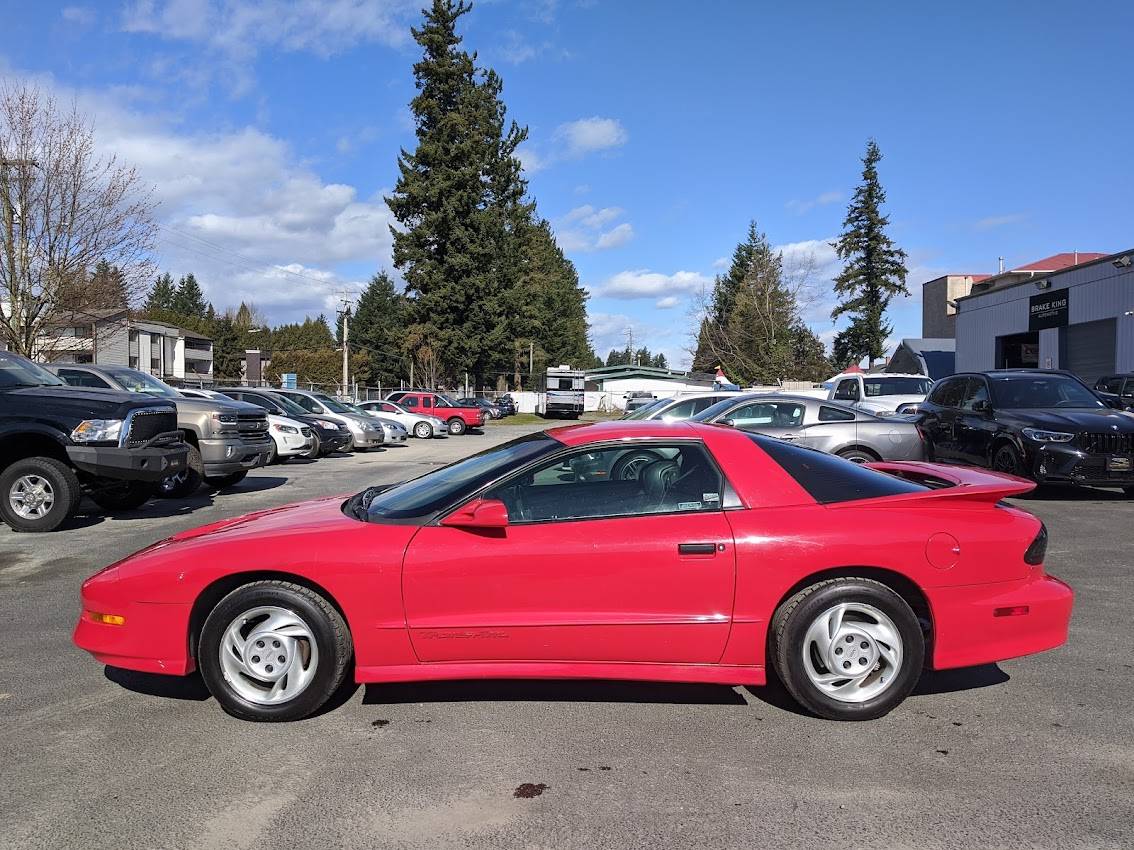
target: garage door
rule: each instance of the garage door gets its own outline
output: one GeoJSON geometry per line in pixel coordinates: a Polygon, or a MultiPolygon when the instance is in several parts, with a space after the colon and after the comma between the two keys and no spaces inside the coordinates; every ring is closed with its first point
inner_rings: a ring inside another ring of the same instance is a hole
{"type": "Polygon", "coordinates": [[[1070,325],[1064,329],[1061,363],[1064,368],[1073,372],[1092,386],[1100,376],[1111,373],[1115,370],[1116,358],[1116,319],[1111,318],[1092,322],[1070,325]]]}

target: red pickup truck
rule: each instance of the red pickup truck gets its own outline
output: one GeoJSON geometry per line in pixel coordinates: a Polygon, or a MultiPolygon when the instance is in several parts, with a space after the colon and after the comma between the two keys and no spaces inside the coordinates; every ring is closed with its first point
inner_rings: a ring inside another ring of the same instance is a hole
{"type": "Polygon", "coordinates": [[[485,422],[485,414],[483,408],[463,406],[444,394],[428,392],[408,391],[399,391],[390,394],[385,400],[396,403],[413,413],[433,416],[446,421],[451,436],[465,434],[468,428],[481,428],[485,422]]]}

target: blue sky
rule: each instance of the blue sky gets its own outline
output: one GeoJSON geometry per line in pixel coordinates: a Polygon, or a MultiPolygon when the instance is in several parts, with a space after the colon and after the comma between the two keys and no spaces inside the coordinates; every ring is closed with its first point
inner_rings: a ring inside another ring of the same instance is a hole
{"type": "MultiPolygon", "coordinates": [[[[1129,106],[1134,74],[1129,55],[1134,9],[1130,4],[1002,3],[842,3],[670,2],[666,0],[476,0],[462,27],[467,46],[502,74],[511,116],[531,129],[524,155],[532,192],[592,294],[589,308],[597,351],[624,344],[624,330],[677,363],[688,362],[690,310],[752,218],[797,263],[807,259],[814,270],[807,318],[824,339],[832,337],[830,279],[839,268],[827,243],[838,233],[868,136],[880,142],[894,239],[909,252],[911,296],[890,309],[896,337],[920,334],[920,284],[944,272],[991,272],[1002,254],[1010,266],[1062,251],[1117,251],[1134,245],[1134,115],[1129,106]]],[[[381,197],[396,181],[395,155],[414,140],[407,110],[417,49],[409,35],[422,3],[399,0],[166,0],[53,4],[0,0],[0,77],[30,79],[93,116],[100,146],[135,164],[161,200],[160,264],[176,275],[193,270],[219,307],[250,298],[274,322],[333,309],[339,289],[357,289],[373,270],[390,266],[389,216],[381,197]]]]}

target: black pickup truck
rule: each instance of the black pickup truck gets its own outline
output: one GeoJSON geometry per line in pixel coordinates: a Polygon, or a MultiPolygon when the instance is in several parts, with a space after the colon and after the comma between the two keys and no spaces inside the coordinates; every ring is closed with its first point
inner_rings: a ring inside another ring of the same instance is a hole
{"type": "Polygon", "coordinates": [[[185,468],[188,451],[177,430],[177,412],[171,403],[124,392],[71,387],[43,367],[13,353],[0,351],[0,518],[15,531],[52,531],[72,514],[85,494],[106,511],[135,508],[151,497],[159,480],[185,468]]]}

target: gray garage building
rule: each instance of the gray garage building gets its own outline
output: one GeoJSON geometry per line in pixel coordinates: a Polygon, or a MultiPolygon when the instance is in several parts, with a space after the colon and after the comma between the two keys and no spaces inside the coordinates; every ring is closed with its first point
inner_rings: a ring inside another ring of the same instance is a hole
{"type": "Polygon", "coordinates": [[[1070,370],[1092,384],[1101,375],[1114,372],[1134,372],[1134,249],[1118,254],[1108,255],[1050,273],[1019,279],[1018,275],[1000,284],[996,275],[974,285],[969,295],[956,299],[956,371],[976,371],[997,368],[1033,367],[1070,370]]]}

